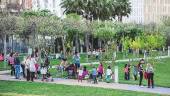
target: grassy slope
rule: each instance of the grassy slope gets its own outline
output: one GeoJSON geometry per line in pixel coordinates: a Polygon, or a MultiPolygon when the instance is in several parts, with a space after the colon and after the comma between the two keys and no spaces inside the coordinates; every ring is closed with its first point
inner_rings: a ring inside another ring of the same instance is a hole
{"type": "Polygon", "coordinates": [[[20,82],[4,81],[0,81],[0,96],[23,96],[24,93],[24,96],[30,95],[29,96],[35,95],[46,96],[160,96],[160,95],[145,93],[140,92],[126,91],[115,90],[107,89],[97,88],[89,87],[71,86],[62,85],[52,84],[38,83],[20,82]]]}

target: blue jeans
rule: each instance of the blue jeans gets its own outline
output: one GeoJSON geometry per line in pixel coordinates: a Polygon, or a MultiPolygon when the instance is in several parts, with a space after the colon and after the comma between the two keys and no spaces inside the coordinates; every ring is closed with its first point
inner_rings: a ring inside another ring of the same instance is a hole
{"type": "Polygon", "coordinates": [[[80,63],[75,63],[76,68],[80,68],[80,63]]]}
{"type": "Polygon", "coordinates": [[[19,79],[20,77],[20,65],[15,65],[15,73],[16,71],[15,75],[16,79],[19,79]]]}
{"type": "Polygon", "coordinates": [[[97,75],[93,75],[93,78],[94,84],[97,83],[97,75]]]}

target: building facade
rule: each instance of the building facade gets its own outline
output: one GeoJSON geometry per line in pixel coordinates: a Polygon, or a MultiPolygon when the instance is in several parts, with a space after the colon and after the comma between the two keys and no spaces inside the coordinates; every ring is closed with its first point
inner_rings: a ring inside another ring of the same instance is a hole
{"type": "Polygon", "coordinates": [[[130,13],[129,17],[123,18],[123,22],[132,22],[144,24],[155,23],[161,23],[161,22],[163,18],[163,17],[168,16],[170,16],[170,0],[130,0],[132,8],[131,15],[130,13]]]}
{"type": "Polygon", "coordinates": [[[62,9],[60,5],[61,1],[62,0],[32,0],[32,10],[36,10],[34,11],[38,10],[42,10],[46,9],[50,11],[52,13],[59,17],[63,18],[64,16],[63,11],[64,13],[64,9],[62,9]]]}

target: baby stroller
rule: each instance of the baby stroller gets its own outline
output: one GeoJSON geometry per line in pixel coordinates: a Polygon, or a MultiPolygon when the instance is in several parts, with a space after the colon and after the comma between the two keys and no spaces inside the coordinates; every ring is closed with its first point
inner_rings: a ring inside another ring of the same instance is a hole
{"type": "Polygon", "coordinates": [[[48,71],[46,75],[46,81],[49,82],[49,81],[53,82],[54,81],[52,77],[52,76],[49,71],[48,71]]]}
{"type": "Polygon", "coordinates": [[[53,79],[49,71],[50,67],[49,69],[47,66],[42,65],[41,68],[41,70],[40,71],[43,77],[42,76],[42,81],[46,80],[48,82],[49,81],[53,81],[53,79]]]}
{"type": "Polygon", "coordinates": [[[87,80],[88,83],[92,83],[93,82],[93,78],[92,74],[90,74],[88,79],[87,80]]]}
{"type": "Polygon", "coordinates": [[[63,76],[64,70],[64,66],[60,65],[59,64],[56,68],[57,70],[57,74],[61,76],[63,76]]]}
{"type": "Polygon", "coordinates": [[[68,80],[69,79],[75,78],[75,74],[76,72],[74,64],[69,65],[66,69],[67,73],[68,80]]]}

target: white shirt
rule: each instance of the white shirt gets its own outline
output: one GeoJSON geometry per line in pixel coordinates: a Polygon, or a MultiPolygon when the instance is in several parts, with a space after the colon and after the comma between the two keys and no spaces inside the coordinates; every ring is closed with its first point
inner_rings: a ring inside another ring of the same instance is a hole
{"type": "Polygon", "coordinates": [[[41,67],[41,71],[40,69],[41,74],[46,74],[47,72],[47,68],[43,67],[42,69],[41,67]]]}
{"type": "Polygon", "coordinates": [[[25,63],[25,69],[29,69],[30,65],[30,59],[26,59],[24,63],[25,63]]]}
{"type": "Polygon", "coordinates": [[[37,63],[35,59],[36,58],[31,58],[30,63],[30,72],[35,72],[36,71],[35,64],[37,63]]]}
{"type": "Polygon", "coordinates": [[[111,75],[112,74],[112,70],[111,69],[107,69],[106,71],[106,75],[111,75]]]}
{"type": "Polygon", "coordinates": [[[77,75],[82,76],[83,74],[83,70],[79,70],[78,72],[79,74],[77,75]]]}
{"type": "Polygon", "coordinates": [[[91,51],[87,51],[89,52],[86,54],[91,55],[91,51]]]}
{"type": "Polygon", "coordinates": [[[96,53],[96,56],[100,55],[99,54],[98,50],[96,53]]]}
{"type": "Polygon", "coordinates": [[[96,53],[96,51],[93,51],[93,55],[97,54],[96,53]]]}

